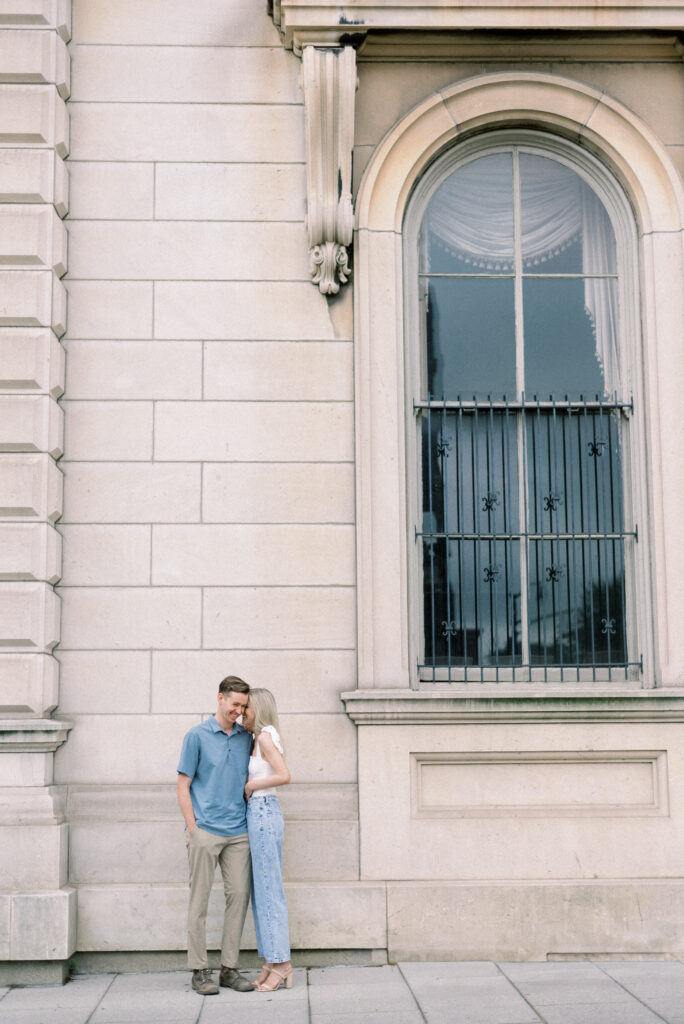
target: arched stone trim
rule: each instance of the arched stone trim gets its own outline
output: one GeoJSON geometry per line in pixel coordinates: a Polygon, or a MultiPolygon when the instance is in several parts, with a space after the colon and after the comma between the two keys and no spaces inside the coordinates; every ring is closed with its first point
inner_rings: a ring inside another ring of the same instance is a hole
{"type": "Polygon", "coordinates": [[[358,632],[360,688],[406,688],[411,684],[412,642],[409,626],[407,584],[406,430],[411,411],[406,408],[404,363],[403,222],[413,188],[434,157],[459,140],[480,131],[522,126],[548,130],[592,151],[621,182],[633,206],[637,227],[639,280],[633,283],[641,294],[645,401],[648,412],[646,438],[649,483],[642,500],[642,543],[650,543],[653,587],[649,610],[656,625],[653,649],[647,654],[645,685],[663,687],[684,685],[684,633],[678,625],[684,615],[684,599],[678,599],[684,574],[684,546],[679,542],[681,502],[684,497],[684,421],[681,415],[681,381],[684,376],[684,187],[664,147],[647,125],[614,99],[579,82],[546,74],[505,72],[478,76],[433,95],[398,122],[379,145],[364,172],[356,203],[355,319],[356,383],[358,632]]]}

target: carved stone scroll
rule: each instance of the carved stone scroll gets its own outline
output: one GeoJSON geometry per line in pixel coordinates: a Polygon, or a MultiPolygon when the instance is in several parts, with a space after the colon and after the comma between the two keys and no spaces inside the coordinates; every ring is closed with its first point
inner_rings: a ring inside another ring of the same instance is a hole
{"type": "Polygon", "coordinates": [[[302,53],[304,99],[306,111],[308,212],[307,221],[312,279],[323,294],[338,294],[341,283],[346,283],[351,272],[348,263],[348,251],[353,235],[353,211],[351,193],[351,179],[356,79],[356,53],[352,46],[329,48],[305,46],[302,53]]]}

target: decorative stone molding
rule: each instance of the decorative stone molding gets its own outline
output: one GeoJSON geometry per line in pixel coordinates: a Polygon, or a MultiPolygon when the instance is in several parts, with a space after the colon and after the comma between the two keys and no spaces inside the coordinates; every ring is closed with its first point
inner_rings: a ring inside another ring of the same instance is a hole
{"type": "Polygon", "coordinates": [[[392,3],[385,0],[355,0],[341,7],[338,0],[319,0],[314,4],[307,0],[269,0],[274,22],[281,32],[285,45],[296,50],[314,41],[336,46],[347,34],[360,32],[407,33],[489,30],[506,30],[521,31],[552,29],[556,31],[637,30],[653,29],[676,31],[681,29],[682,5],[671,0],[651,0],[641,3],[630,0],[616,0],[609,5],[600,5],[600,19],[597,19],[597,0],[548,0],[544,3],[512,3],[499,0],[448,0],[440,4],[432,0],[415,0],[411,3],[392,3]]]}
{"type": "Polygon", "coordinates": [[[302,74],[305,104],[307,148],[307,183],[308,205],[307,221],[312,279],[323,295],[338,294],[341,283],[346,283],[351,272],[348,261],[348,248],[352,242],[354,219],[351,195],[352,150],[354,138],[354,108],[356,84],[356,55],[353,47],[325,48],[305,46],[302,56],[302,74]]]}
{"type": "Polygon", "coordinates": [[[589,694],[585,692],[559,693],[514,691],[504,694],[455,695],[446,691],[430,692],[379,689],[350,691],[341,694],[348,715],[356,725],[437,725],[482,723],[617,722],[684,722],[684,696],[676,690],[640,691],[589,694]]]}

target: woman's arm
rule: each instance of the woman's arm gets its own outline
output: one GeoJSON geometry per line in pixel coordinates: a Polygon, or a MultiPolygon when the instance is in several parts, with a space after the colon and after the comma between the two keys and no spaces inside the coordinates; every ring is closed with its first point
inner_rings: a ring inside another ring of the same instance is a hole
{"type": "Polygon", "coordinates": [[[264,778],[246,782],[245,794],[248,799],[254,791],[261,789],[269,789],[276,786],[281,786],[289,783],[291,777],[284,758],[276,746],[270,733],[264,730],[259,734],[258,741],[262,757],[270,766],[273,770],[274,774],[264,778]]]}

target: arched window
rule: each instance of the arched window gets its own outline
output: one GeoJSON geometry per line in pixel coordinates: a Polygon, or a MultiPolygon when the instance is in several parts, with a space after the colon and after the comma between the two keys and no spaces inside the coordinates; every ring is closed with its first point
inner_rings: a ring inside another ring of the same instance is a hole
{"type": "Polygon", "coordinates": [[[639,677],[640,658],[633,597],[633,564],[637,530],[629,488],[629,431],[637,390],[632,373],[636,313],[632,287],[635,229],[626,199],[607,171],[584,150],[538,132],[510,132],[474,139],[445,155],[432,166],[416,190],[406,234],[417,291],[409,336],[422,339],[409,359],[416,424],[416,586],[423,590],[415,609],[422,623],[418,652],[419,678],[431,680],[622,680],[639,677]]]}

